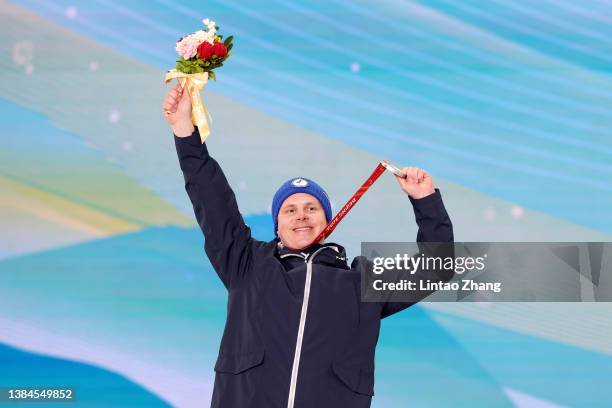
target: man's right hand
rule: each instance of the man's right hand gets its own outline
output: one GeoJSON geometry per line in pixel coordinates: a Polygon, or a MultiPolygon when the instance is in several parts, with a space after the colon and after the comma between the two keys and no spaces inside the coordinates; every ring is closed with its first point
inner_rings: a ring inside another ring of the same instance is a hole
{"type": "Polygon", "coordinates": [[[178,137],[186,137],[192,135],[194,128],[191,118],[191,101],[187,89],[183,90],[179,83],[166,94],[162,109],[163,114],[167,121],[172,127],[174,134],[178,137]]]}

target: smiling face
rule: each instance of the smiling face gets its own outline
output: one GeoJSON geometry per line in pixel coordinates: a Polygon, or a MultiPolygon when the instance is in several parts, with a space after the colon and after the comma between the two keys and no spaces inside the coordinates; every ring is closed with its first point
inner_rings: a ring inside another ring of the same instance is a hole
{"type": "Polygon", "coordinates": [[[305,193],[297,193],[288,197],[283,203],[278,214],[278,235],[284,245],[290,248],[302,248],[311,243],[327,225],[325,213],[319,201],[314,197],[305,193]]]}

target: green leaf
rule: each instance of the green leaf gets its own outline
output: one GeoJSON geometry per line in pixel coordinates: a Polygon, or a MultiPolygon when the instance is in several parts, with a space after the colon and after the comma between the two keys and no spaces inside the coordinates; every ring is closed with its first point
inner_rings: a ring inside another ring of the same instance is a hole
{"type": "Polygon", "coordinates": [[[181,72],[189,74],[205,72],[205,66],[207,63],[199,58],[196,58],[188,60],[180,60],[177,62],[176,69],[181,72]]]}
{"type": "Polygon", "coordinates": [[[209,77],[213,79],[215,82],[216,80],[216,74],[215,76],[214,72],[210,71],[209,73],[209,77]]]}
{"type": "Polygon", "coordinates": [[[228,46],[229,47],[233,39],[233,36],[230,36],[226,38],[224,42],[223,42],[227,49],[228,46]]]}
{"type": "Polygon", "coordinates": [[[228,51],[229,52],[233,47],[233,43],[232,43],[227,46],[226,47],[228,51]]]}

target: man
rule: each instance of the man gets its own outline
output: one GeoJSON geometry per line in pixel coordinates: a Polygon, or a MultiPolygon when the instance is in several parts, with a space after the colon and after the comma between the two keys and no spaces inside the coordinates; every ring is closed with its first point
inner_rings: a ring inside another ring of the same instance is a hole
{"type": "MultiPolygon", "coordinates": [[[[175,135],[175,143],[188,194],[193,205],[196,217],[205,237],[205,250],[214,268],[228,291],[228,316],[215,368],[216,374],[211,406],[225,408],[370,408],[374,383],[374,353],[380,329],[380,320],[413,304],[385,302],[373,303],[360,302],[360,271],[366,258],[358,257],[348,266],[344,249],[338,244],[318,242],[307,247],[332,218],[330,202],[324,190],[313,181],[305,178],[292,178],[281,186],[273,198],[272,213],[277,238],[270,242],[262,242],[253,238],[240,213],[233,193],[219,165],[209,154],[190,118],[191,106],[189,96],[178,86],[169,91],[163,105],[163,112],[175,135]]],[[[402,190],[409,195],[419,228],[418,242],[449,242],[453,240],[452,226],[438,190],[434,188],[432,178],[422,169],[405,168],[407,179],[397,178],[402,190]]]]}

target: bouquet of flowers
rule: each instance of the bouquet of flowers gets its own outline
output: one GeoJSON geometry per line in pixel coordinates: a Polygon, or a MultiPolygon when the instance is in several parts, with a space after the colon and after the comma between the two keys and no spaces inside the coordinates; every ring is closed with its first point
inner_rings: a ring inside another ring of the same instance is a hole
{"type": "Polygon", "coordinates": [[[195,32],[179,39],[176,44],[176,50],[179,56],[175,68],[168,71],[165,78],[166,83],[176,78],[182,87],[187,87],[192,103],[192,121],[199,129],[202,143],[210,133],[207,121],[208,114],[201,100],[200,92],[206,84],[209,78],[216,80],[214,69],[221,67],[231,54],[233,36],[228,36],[224,41],[222,35],[218,33],[219,28],[214,21],[207,18],[202,21],[206,28],[195,32]]]}
{"type": "Polygon", "coordinates": [[[218,33],[218,28],[213,21],[207,19],[202,20],[207,29],[200,30],[185,37],[181,37],[176,44],[176,50],[180,57],[176,65],[176,70],[183,73],[188,74],[207,72],[212,79],[216,80],[213,70],[222,66],[224,61],[230,57],[231,53],[233,36],[229,36],[223,41],[223,36],[218,33]]]}

